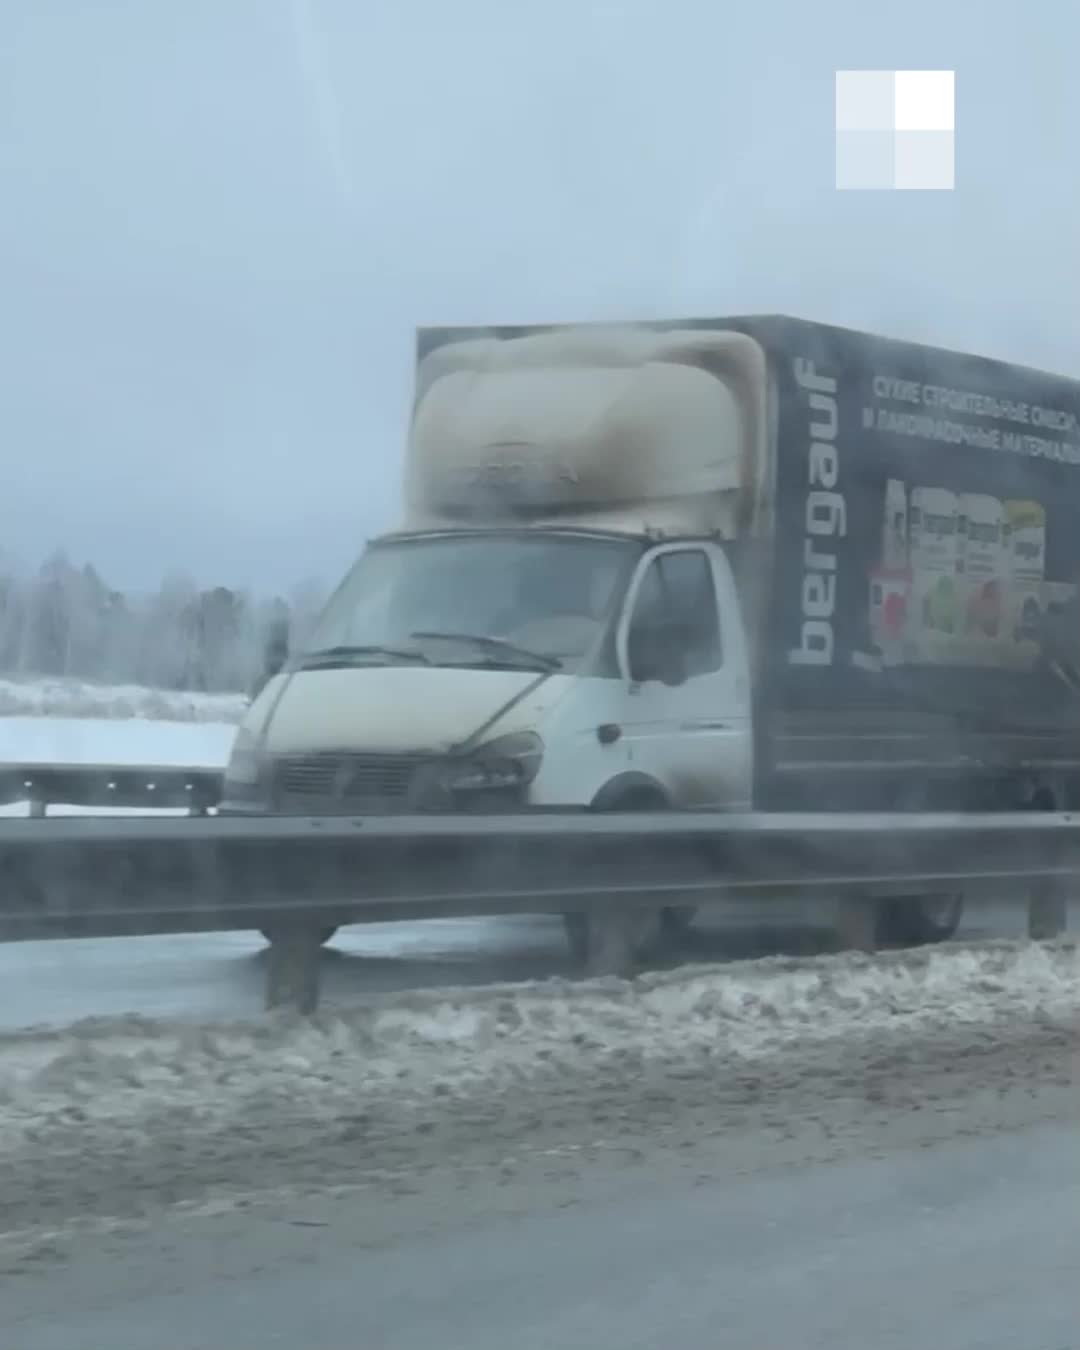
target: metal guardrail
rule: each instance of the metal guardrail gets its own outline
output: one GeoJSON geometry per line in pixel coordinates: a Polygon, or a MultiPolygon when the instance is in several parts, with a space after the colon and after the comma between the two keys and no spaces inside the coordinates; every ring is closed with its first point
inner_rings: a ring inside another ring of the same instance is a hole
{"type": "Polygon", "coordinates": [[[0,766],[0,803],[29,800],[33,817],[0,821],[0,941],[261,928],[271,936],[270,1000],[312,1007],[317,997],[317,951],[321,935],[340,924],[446,916],[575,911],[585,913],[614,967],[626,962],[626,921],[640,909],[736,896],[837,896],[841,923],[852,945],[873,945],[873,901],[1010,883],[1029,906],[1029,932],[1050,937],[1064,925],[1063,890],[1080,878],[1080,817],[1063,813],[883,814],[548,813],[488,816],[343,817],[207,817],[221,797],[223,774],[219,768],[51,764],[0,766]],[[100,816],[38,818],[56,804],[98,807],[186,809],[187,818],[100,816]]]}
{"type": "Polygon", "coordinates": [[[73,817],[0,821],[0,941],[260,928],[272,935],[270,1001],[315,1005],[320,933],[344,923],[490,914],[581,911],[610,934],[626,931],[628,916],[644,908],[734,896],[838,896],[854,945],[871,945],[867,901],[1008,883],[1042,906],[1042,936],[1063,922],[1047,916],[1046,901],[1080,876],[1080,816],[1059,813],[937,814],[588,814],[584,812],[497,816],[331,817],[73,817]]]}
{"type": "Polygon", "coordinates": [[[0,805],[26,801],[33,816],[45,815],[51,805],[151,809],[185,809],[196,815],[205,813],[222,799],[223,772],[220,768],[143,765],[101,765],[51,763],[47,764],[0,764],[0,805]]]}

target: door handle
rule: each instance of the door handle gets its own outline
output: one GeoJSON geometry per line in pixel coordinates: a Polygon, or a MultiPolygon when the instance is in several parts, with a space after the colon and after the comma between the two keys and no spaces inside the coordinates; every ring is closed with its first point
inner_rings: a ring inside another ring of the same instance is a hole
{"type": "Polygon", "coordinates": [[[691,731],[700,730],[727,730],[731,729],[730,724],[724,722],[714,721],[698,721],[696,722],[686,722],[681,725],[681,730],[691,731]]]}

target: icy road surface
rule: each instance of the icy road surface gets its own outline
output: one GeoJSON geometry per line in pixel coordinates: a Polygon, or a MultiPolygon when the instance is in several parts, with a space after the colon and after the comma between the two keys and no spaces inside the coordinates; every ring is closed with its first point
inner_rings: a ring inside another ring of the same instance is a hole
{"type": "Polygon", "coordinates": [[[659,1350],[916,1350],[1074,1350],[1080,1339],[1075,1277],[1080,1231],[1076,1130],[1039,1123],[994,1136],[957,1102],[952,1126],[963,1138],[899,1140],[874,1120],[829,1157],[807,1132],[696,1149],[678,1158],[657,1148],[631,1162],[605,1156],[524,1178],[504,1171],[453,1187],[426,1177],[390,1204],[362,1191],[338,1198],[302,1196],[232,1215],[174,1218],[125,1239],[98,1235],[66,1260],[56,1248],[39,1252],[5,1280],[0,1337],[17,1350],[166,1350],[659,1350]]]}
{"type": "MultiPolygon", "coordinates": [[[[262,1010],[266,983],[266,945],[261,936],[249,932],[0,945],[0,1029],[72,1022],[81,1018],[129,1013],[192,1018],[253,1015],[262,1010]]],[[[572,974],[561,922],[545,915],[492,919],[460,919],[350,927],[339,932],[322,956],[322,992],[326,1007],[345,1006],[370,993],[453,985],[482,985],[502,981],[539,980],[572,974]]],[[[829,905],[748,903],[711,906],[669,960],[723,961],[743,957],[823,952],[832,941],[829,905]]],[[[989,901],[970,905],[960,935],[968,940],[1022,935],[1026,920],[1023,906],[989,901]]],[[[1070,932],[1080,928],[1080,902],[1069,907],[1070,932]]]]}
{"type": "Polygon", "coordinates": [[[1080,954],[1071,940],[1044,945],[1001,942],[878,956],[783,958],[655,973],[632,982],[560,983],[384,995],[304,1024],[276,1018],[202,1025],[115,1018],[56,1033],[18,1033],[0,1038],[0,1344],[43,1350],[86,1344],[117,1350],[252,1350],[277,1345],[313,1350],[577,1347],[880,1350],[1073,1350],[1080,1341],[1074,1274],[1080,1241],[1075,1062],[1080,995],[1080,954]]]}

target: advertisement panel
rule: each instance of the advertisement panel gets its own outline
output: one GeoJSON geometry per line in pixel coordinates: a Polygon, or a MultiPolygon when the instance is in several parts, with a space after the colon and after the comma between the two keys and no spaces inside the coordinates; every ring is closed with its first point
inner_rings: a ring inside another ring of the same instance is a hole
{"type": "Polygon", "coordinates": [[[778,699],[793,708],[878,705],[945,712],[988,727],[1077,725],[1080,705],[1080,382],[999,362],[785,318],[760,317],[727,321],[757,336],[771,354],[776,393],[777,525],[769,671],[778,699]]]}

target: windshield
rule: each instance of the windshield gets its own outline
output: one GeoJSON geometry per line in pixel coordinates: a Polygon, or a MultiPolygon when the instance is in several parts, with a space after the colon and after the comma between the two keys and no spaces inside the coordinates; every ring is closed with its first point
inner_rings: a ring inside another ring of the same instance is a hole
{"type": "Polygon", "coordinates": [[[630,541],[564,534],[417,537],[370,547],[333,598],[317,626],[302,665],[321,664],[320,658],[360,663],[417,660],[439,665],[517,666],[566,670],[579,668],[601,640],[636,550],[630,541]]]}

